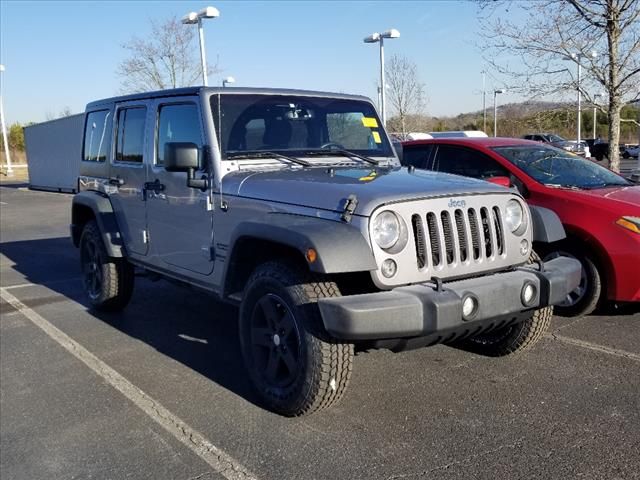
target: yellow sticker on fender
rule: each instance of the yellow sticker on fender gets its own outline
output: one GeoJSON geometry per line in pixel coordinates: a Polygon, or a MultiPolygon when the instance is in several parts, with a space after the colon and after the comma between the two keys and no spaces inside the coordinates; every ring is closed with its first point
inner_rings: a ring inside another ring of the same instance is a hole
{"type": "Polygon", "coordinates": [[[365,127],[373,128],[377,128],[378,124],[376,118],[370,117],[362,117],[362,122],[365,127]]]}
{"type": "Polygon", "coordinates": [[[379,132],[375,131],[372,132],[372,133],[374,141],[379,144],[383,142],[382,141],[379,132]]]}

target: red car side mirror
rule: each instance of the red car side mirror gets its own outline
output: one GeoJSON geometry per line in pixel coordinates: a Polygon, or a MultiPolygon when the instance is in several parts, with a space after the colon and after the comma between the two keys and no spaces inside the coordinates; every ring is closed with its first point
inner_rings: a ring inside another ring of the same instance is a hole
{"type": "Polygon", "coordinates": [[[487,179],[485,180],[491,183],[509,188],[512,186],[510,178],[506,176],[495,176],[487,179]]]}

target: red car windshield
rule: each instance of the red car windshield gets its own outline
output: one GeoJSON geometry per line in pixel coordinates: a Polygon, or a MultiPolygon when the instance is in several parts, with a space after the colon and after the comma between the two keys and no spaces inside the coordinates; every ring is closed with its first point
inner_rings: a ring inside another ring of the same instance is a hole
{"type": "Polygon", "coordinates": [[[587,189],[594,189],[615,186],[627,186],[632,184],[615,173],[590,161],[579,157],[563,150],[548,146],[540,145],[522,145],[514,146],[493,147],[494,151],[525,172],[535,180],[547,186],[587,189]]]}

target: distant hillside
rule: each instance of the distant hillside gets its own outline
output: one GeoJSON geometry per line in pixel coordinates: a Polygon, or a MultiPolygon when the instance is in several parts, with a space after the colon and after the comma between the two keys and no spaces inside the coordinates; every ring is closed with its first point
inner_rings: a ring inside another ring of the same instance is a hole
{"type": "MultiPolygon", "coordinates": [[[[502,136],[519,137],[527,133],[542,132],[552,132],[573,140],[576,136],[576,103],[550,102],[537,102],[510,103],[498,106],[498,135],[502,136]]],[[[480,110],[451,117],[432,117],[420,115],[412,115],[406,121],[406,131],[483,130],[483,118],[482,111],[480,110]]],[[[622,122],[621,127],[621,143],[640,143],[640,128],[632,123],[622,122]]],[[[593,130],[593,110],[590,105],[582,108],[582,138],[591,138],[593,130]]],[[[608,137],[608,130],[606,114],[598,110],[597,117],[597,136],[604,139],[608,137]]],[[[636,106],[628,106],[623,109],[622,118],[630,118],[640,122],[640,108],[636,106]]],[[[487,107],[487,127],[485,132],[489,135],[493,135],[493,107],[487,107]]],[[[402,131],[396,118],[391,118],[388,123],[391,131],[402,131]]]]}

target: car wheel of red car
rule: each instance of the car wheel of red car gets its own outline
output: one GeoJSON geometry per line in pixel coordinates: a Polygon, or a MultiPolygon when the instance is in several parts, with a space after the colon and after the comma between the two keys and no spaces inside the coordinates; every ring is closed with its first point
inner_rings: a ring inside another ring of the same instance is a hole
{"type": "Polygon", "coordinates": [[[574,291],[570,292],[565,301],[555,307],[555,314],[562,316],[571,317],[587,315],[591,313],[595,310],[599,303],[602,291],[602,287],[601,276],[596,265],[589,255],[585,253],[565,250],[557,250],[546,254],[543,260],[547,261],[560,256],[565,256],[578,259],[582,265],[582,275],[580,284],[574,291]]]}

